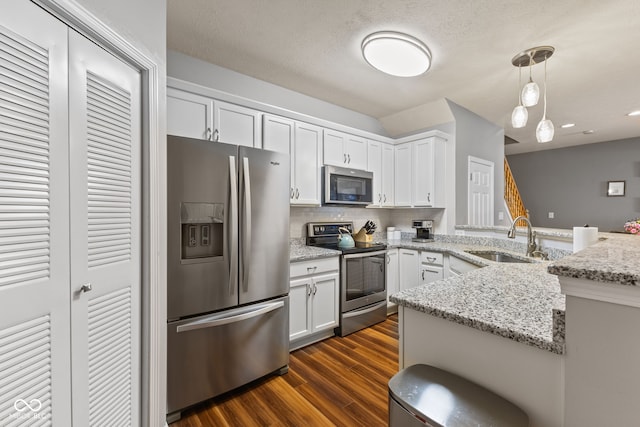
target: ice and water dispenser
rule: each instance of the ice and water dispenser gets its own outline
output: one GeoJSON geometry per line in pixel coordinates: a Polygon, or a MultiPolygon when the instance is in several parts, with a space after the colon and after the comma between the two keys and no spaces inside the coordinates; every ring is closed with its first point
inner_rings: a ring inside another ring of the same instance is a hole
{"type": "Polygon", "coordinates": [[[181,257],[183,261],[204,258],[223,256],[224,232],[224,205],[217,203],[185,203],[181,203],[181,257]]]}

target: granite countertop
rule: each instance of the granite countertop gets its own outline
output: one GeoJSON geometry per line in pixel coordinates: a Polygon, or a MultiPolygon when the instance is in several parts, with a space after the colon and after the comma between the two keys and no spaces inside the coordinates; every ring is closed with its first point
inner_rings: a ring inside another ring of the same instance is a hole
{"type": "MultiPolygon", "coordinates": [[[[538,237],[544,237],[565,240],[573,240],[573,231],[568,229],[547,228],[539,227],[532,227],[532,230],[535,231],[538,237]]],[[[503,232],[506,234],[510,227],[508,226],[490,226],[468,225],[456,225],[455,230],[486,231],[503,232]]],[[[517,227],[515,232],[519,235],[527,235],[527,227],[517,227]]]]}
{"type": "MultiPolygon", "coordinates": [[[[564,350],[564,321],[565,297],[561,293],[557,276],[547,273],[548,261],[535,260],[531,263],[497,263],[465,252],[495,250],[526,260],[524,245],[511,240],[479,237],[438,235],[433,243],[414,243],[410,239],[387,240],[375,234],[374,241],[387,244],[388,248],[399,248],[448,253],[484,268],[399,292],[389,297],[394,303],[435,316],[501,336],[561,355],[564,350]]],[[[304,246],[304,239],[291,239],[291,262],[340,255],[338,251],[304,246]]],[[[567,255],[567,251],[550,249],[550,257],[557,258],[567,255]]]]}
{"type": "Polygon", "coordinates": [[[456,277],[452,277],[402,291],[389,297],[391,301],[405,307],[471,327],[558,354],[564,354],[564,323],[565,297],[561,293],[558,278],[546,272],[549,261],[538,261],[531,263],[497,263],[466,253],[465,250],[495,250],[526,259],[522,253],[495,246],[437,242],[416,244],[412,242],[399,241],[398,246],[447,253],[485,267],[456,277]]]}
{"type": "Polygon", "coordinates": [[[311,246],[307,246],[304,239],[290,239],[290,262],[302,261],[309,260],[339,256],[342,252],[335,250],[311,246]]]}
{"type": "Polygon", "coordinates": [[[553,262],[548,268],[549,273],[561,276],[575,278],[582,278],[599,282],[615,283],[621,285],[640,286],[640,237],[635,235],[620,233],[599,233],[600,241],[576,253],[553,262]]]}

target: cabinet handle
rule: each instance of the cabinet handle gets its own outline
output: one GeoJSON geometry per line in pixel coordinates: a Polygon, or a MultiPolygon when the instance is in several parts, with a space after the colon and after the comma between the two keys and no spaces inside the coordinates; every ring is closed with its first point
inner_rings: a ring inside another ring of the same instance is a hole
{"type": "Polygon", "coordinates": [[[84,293],[88,292],[92,290],[92,285],[91,283],[87,283],[83,285],[82,285],[79,290],[80,293],[84,293]]]}
{"type": "Polygon", "coordinates": [[[311,296],[312,294],[312,286],[314,285],[310,284],[305,285],[307,286],[307,296],[311,296]]]}
{"type": "Polygon", "coordinates": [[[212,132],[210,127],[207,127],[206,132],[206,139],[210,141],[212,140],[212,132]]]}
{"type": "Polygon", "coordinates": [[[426,258],[429,263],[434,263],[436,261],[436,257],[429,257],[427,256],[426,258]]]}
{"type": "Polygon", "coordinates": [[[317,287],[315,283],[313,285],[313,295],[315,296],[317,291],[317,287]]]}
{"type": "Polygon", "coordinates": [[[430,193],[431,192],[427,193],[427,201],[430,202],[431,201],[430,198],[430,193]]]}
{"type": "Polygon", "coordinates": [[[295,193],[295,198],[298,199],[299,199],[299,190],[300,189],[296,188],[295,193]]]}
{"type": "Polygon", "coordinates": [[[389,255],[387,253],[386,258],[387,264],[391,264],[390,263],[391,260],[389,255]]]}
{"type": "Polygon", "coordinates": [[[387,202],[386,193],[383,197],[383,202],[386,203],[387,202]]]}
{"type": "Polygon", "coordinates": [[[349,165],[351,161],[350,158],[350,154],[347,154],[348,159],[348,163],[349,165]]]}
{"type": "Polygon", "coordinates": [[[290,199],[293,199],[294,197],[294,189],[292,188],[290,188],[290,199]]]}
{"type": "Polygon", "coordinates": [[[214,142],[218,142],[219,140],[219,133],[218,129],[215,129],[213,133],[213,140],[214,142]]]}
{"type": "Polygon", "coordinates": [[[382,197],[380,193],[379,194],[379,203],[383,202],[382,201],[382,197]]]}
{"type": "Polygon", "coordinates": [[[317,270],[317,266],[313,266],[311,267],[307,267],[307,273],[311,273],[316,271],[317,270]]]}
{"type": "Polygon", "coordinates": [[[347,154],[345,154],[347,153],[343,154],[343,163],[347,163],[347,154]]]}
{"type": "Polygon", "coordinates": [[[422,279],[424,282],[425,278],[425,272],[426,271],[422,270],[422,279]]]}

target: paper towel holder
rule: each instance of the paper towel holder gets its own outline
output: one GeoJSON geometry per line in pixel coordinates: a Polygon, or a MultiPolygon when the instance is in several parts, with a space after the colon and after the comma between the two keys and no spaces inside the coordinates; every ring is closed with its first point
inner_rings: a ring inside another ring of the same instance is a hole
{"type": "Polygon", "coordinates": [[[626,183],[625,179],[620,181],[608,181],[607,196],[610,197],[624,197],[625,195],[625,189],[626,183]]]}

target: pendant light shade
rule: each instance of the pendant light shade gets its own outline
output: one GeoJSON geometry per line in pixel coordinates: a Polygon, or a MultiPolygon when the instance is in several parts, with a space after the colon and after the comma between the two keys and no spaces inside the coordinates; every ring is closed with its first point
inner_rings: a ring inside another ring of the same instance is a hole
{"type": "Polygon", "coordinates": [[[544,104],[543,115],[542,119],[537,126],[536,131],[536,138],[539,143],[544,143],[552,141],[554,134],[554,126],[550,119],[546,119],[547,99],[546,92],[547,88],[547,84],[546,82],[547,78],[546,65],[547,63],[545,59],[544,89],[544,104]]]}
{"type": "Polygon", "coordinates": [[[539,143],[544,143],[552,141],[554,134],[554,126],[551,120],[547,119],[542,119],[538,124],[536,130],[536,138],[539,143]]]}
{"type": "Polygon", "coordinates": [[[522,128],[526,126],[528,119],[528,112],[526,108],[522,105],[517,105],[514,109],[511,116],[512,120],[512,126],[515,128],[522,128]]]}
{"type": "Polygon", "coordinates": [[[521,96],[522,104],[526,107],[531,107],[537,105],[539,98],[540,94],[539,87],[536,83],[531,80],[524,87],[522,91],[521,96]]]}
{"type": "Polygon", "coordinates": [[[519,89],[521,85],[521,68],[519,65],[518,93],[518,106],[515,107],[512,113],[511,119],[513,128],[520,128],[525,127],[528,119],[528,112],[526,108],[522,105],[520,93],[519,89]]]}

